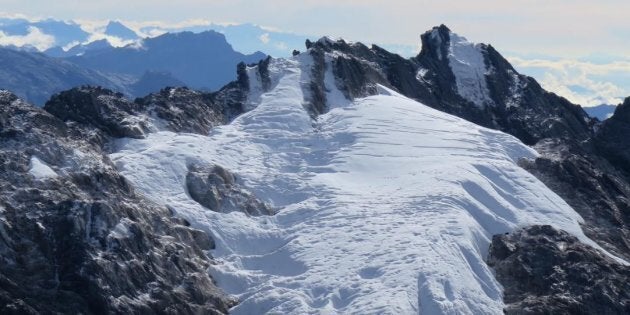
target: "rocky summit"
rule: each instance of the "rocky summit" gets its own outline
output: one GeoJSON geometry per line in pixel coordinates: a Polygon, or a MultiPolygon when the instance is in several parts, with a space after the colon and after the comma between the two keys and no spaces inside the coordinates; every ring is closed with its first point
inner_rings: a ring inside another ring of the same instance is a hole
{"type": "Polygon", "coordinates": [[[442,25],[423,33],[421,53],[407,59],[379,47],[325,37],[306,43],[306,50],[286,59],[268,58],[235,66],[236,79],[212,93],[181,87],[168,87],[133,100],[118,92],[96,86],[80,86],[52,95],[43,108],[34,107],[8,91],[0,91],[0,314],[81,314],[330,314],[363,313],[404,314],[627,314],[630,310],[628,281],[630,256],[630,174],[629,163],[630,98],[619,106],[612,117],[602,122],[587,115],[580,107],[542,88],[534,79],[518,73],[491,45],[473,43],[442,25]]]}

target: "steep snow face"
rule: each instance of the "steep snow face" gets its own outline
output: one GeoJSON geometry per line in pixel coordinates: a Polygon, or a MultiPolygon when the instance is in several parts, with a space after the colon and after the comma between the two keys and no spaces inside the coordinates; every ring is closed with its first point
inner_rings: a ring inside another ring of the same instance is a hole
{"type": "Polygon", "coordinates": [[[464,98],[481,107],[492,103],[487,85],[485,75],[487,71],[482,50],[482,45],[469,42],[466,38],[450,32],[450,41],[448,61],[456,80],[457,92],[464,98]]]}
{"type": "Polygon", "coordinates": [[[303,104],[309,81],[311,57],[303,53],[290,60],[274,60],[270,66],[275,86],[267,93],[255,92],[258,104],[226,126],[215,128],[209,136],[156,132],[143,139],[123,139],[111,157],[119,169],[139,191],[212,235],[218,247],[212,253],[218,262],[210,270],[221,288],[241,301],[231,312],[235,314],[289,313],[478,314],[501,314],[503,308],[501,287],[484,261],[492,235],[512,231],[517,227],[533,224],[550,224],[569,232],[592,245],[579,228],[580,217],[561,199],[530,174],[516,165],[519,158],[535,158],[536,153],[512,136],[484,128],[435,110],[380,86],[381,94],[353,101],[342,100],[330,70],[326,72],[325,82],[331,110],[313,122],[303,104]],[[260,198],[275,207],[280,213],[271,217],[251,217],[239,212],[217,213],[204,208],[192,200],[185,190],[186,166],[192,164],[219,164],[234,173],[239,181],[260,198]]]}

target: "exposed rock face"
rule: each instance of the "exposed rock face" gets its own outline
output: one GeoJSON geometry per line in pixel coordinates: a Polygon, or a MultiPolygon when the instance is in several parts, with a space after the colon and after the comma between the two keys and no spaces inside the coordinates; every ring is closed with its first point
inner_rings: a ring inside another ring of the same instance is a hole
{"type": "Polygon", "coordinates": [[[556,140],[540,142],[535,148],[543,154],[534,161],[523,161],[521,165],[538,178],[560,196],[586,220],[582,226],[585,234],[609,251],[630,261],[630,186],[626,178],[612,165],[604,158],[595,154],[590,150],[576,143],[564,143],[556,140]]]}
{"type": "Polygon", "coordinates": [[[623,170],[626,174],[630,175],[630,96],[623,103],[617,107],[612,117],[603,122],[596,135],[595,140],[595,144],[601,155],[606,156],[611,163],[623,170]]]}
{"type": "MultiPolygon", "coordinates": [[[[225,313],[234,302],[217,288],[206,271],[212,261],[206,253],[214,244],[207,234],[189,227],[187,222],[173,217],[169,211],[137,195],[101,150],[100,144],[86,141],[84,131],[75,124],[68,124],[48,113],[23,102],[10,93],[2,91],[0,95],[0,254],[0,314],[70,313],[96,314],[117,313],[197,313],[216,314],[225,313]]],[[[92,133],[108,133],[120,131],[104,121],[94,123],[105,130],[91,129],[92,133]]],[[[88,119],[90,114],[72,106],[67,114],[78,119],[88,119]]]]}
{"type": "Polygon", "coordinates": [[[148,122],[137,114],[140,112],[140,106],[128,100],[120,93],[116,93],[110,90],[98,87],[83,86],[59,93],[53,96],[45,105],[44,109],[60,119],[64,121],[73,121],[91,127],[103,130],[109,136],[119,138],[123,137],[138,138],[142,138],[148,129],[148,122]]]}
{"type": "Polygon", "coordinates": [[[630,314],[630,268],[619,264],[597,250],[580,242],[574,237],[565,232],[557,230],[550,226],[534,226],[506,235],[493,236],[487,263],[495,269],[497,278],[505,288],[504,297],[506,314],[630,314]]]}
{"type": "Polygon", "coordinates": [[[136,103],[150,116],[154,115],[163,120],[166,124],[166,129],[176,132],[183,132],[203,134],[206,135],[215,126],[223,124],[227,122],[226,115],[222,107],[215,105],[210,94],[195,91],[185,88],[169,88],[162,89],[159,93],[151,94],[143,98],[136,99],[136,103]]]}
{"type": "Polygon", "coordinates": [[[313,59],[313,65],[311,71],[311,81],[309,86],[310,94],[309,111],[313,117],[315,117],[326,112],[327,108],[326,92],[325,90],[324,77],[326,69],[325,57],[323,52],[318,50],[311,50],[310,53],[313,59]]]}
{"type": "Polygon", "coordinates": [[[224,212],[241,211],[254,216],[274,214],[273,210],[240,185],[234,175],[225,169],[218,165],[210,166],[191,165],[189,169],[186,179],[187,190],[191,198],[210,210],[218,212],[224,212]]]}
{"type": "MultiPolygon", "coordinates": [[[[224,114],[227,120],[231,120],[240,114],[244,112],[244,105],[246,101],[249,90],[250,79],[247,73],[247,66],[244,62],[237,65],[237,80],[231,82],[215,93],[210,94],[214,103],[224,109],[224,114]]],[[[269,63],[262,63],[267,65],[269,63]]]]}
{"type": "Polygon", "coordinates": [[[268,91],[271,87],[271,80],[269,72],[269,64],[271,60],[271,59],[270,55],[268,57],[264,59],[259,61],[257,65],[258,67],[258,72],[260,76],[262,84],[262,87],[264,91],[268,91]]]}

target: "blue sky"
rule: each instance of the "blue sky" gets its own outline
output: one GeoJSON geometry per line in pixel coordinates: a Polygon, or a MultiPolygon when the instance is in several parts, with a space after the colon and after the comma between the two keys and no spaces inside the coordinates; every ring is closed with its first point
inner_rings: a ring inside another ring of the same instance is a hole
{"type": "Polygon", "coordinates": [[[29,17],[92,21],[115,19],[140,24],[150,22],[166,25],[207,22],[224,23],[252,23],[278,30],[317,37],[327,35],[359,41],[419,50],[419,35],[433,26],[444,23],[456,32],[472,41],[490,43],[513,63],[521,72],[534,76],[547,88],[579,103],[593,105],[599,101],[616,102],[622,97],[630,95],[630,0],[602,0],[598,1],[572,0],[461,1],[375,0],[220,0],[216,1],[200,0],[134,0],[84,1],[58,0],[53,2],[37,0],[3,0],[2,9],[7,15],[22,14],[29,17]]]}

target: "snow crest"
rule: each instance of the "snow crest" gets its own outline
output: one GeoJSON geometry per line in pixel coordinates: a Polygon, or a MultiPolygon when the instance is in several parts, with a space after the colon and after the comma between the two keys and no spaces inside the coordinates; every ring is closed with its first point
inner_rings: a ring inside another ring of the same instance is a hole
{"type": "Polygon", "coordinates": [[[485,76],[487,72],[487,69],[482,51],[482,44],[477,44],[469,42],[466,38],[450,32],[450,41],[448,61],[456,80],[457,93],[464,98],[481,107],[492,103],[485,76]]]}
{"type": "Polygon", "coordinates": [[[462,119],[437,111],[380,86],[380,95],[349,101],[341,100],[330,71],[326,72],[325,84],[329,99],[334,101],[329,112],[312,121],[304,105],[304,87],[308,87],[312,61],[307,53],[288,60],[275,60],[271,68],[278,83],[269,92],[256,94],[259,104],[227,125],[215,128],[210,135],[180,134],[164,131],[150,134],[144,139],[122,139],[111,157],[121,172],[141,192],[212,235],[218,245],[212,253],[218,263],[210,269],[220,288],[239,298],[240,303],[230,311],[234,314],[291,313],[468,314],[503,314],[502,289],[484,260],[492,235],[511,231],[518,227],[533,224],[550,224],[567,231],[593,246],[580,229],[581,218],[565,202],[529,173],[517,166],[519,158],[535,158],[536,152],[509,135],[477,126],[462,119]],[[190,198],[184,187],[189,163],[218,164],[234,173],[243,184],[259,198],[275,207],[280,213],[270,217],[251,217],[239,212],[217,213],[204,208],[190,198]]]}

